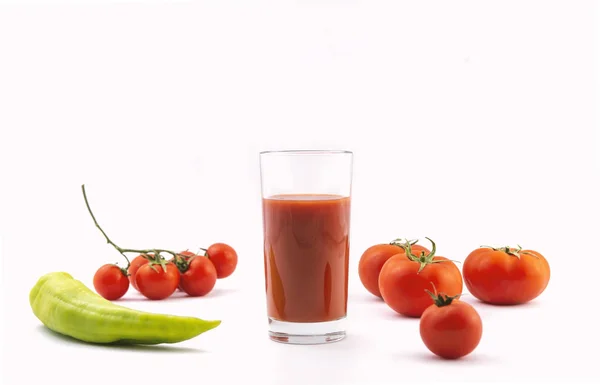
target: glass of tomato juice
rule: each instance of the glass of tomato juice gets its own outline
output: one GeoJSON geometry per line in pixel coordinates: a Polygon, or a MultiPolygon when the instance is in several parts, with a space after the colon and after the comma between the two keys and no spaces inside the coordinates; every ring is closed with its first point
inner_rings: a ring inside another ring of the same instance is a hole
{"type": "Polygon", "coordinates": [[[260,152],[260,166],[263,222],[264,262],[269,335],[273,341],[295,344],[316,344],[339,341],[347,335],[344,324],[347,313],[350,220],[353,153],[349,151],[298,150],[260,152]]]}

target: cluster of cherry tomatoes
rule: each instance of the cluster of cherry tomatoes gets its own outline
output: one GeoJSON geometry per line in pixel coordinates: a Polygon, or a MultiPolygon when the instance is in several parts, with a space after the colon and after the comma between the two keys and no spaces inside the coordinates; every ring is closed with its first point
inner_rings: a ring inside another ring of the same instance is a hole
{"type": "Polygon", "coordinates": [[[169,297],[178,289],[191,296],[204,296],[211,292],[215,285],[217,280],[230,276],[236,269],[238,257],[236,251],[230,246],[224,243],[215,243],[207,249],[201,249],[204,253],[194,253],[188,250],[177,253],[167,252],[172,258],[166,259],[162,254],[163,250],[150,251],[137,255],[126,268],[121,268],[115,264],[106,264],[99,268],[94,276],[93,284],[98,294],[109,300],[116,300],[124,296],[128,290],[130,285],[148,299],[161,300],[169,297]]]}
{"type": "Polygon", "coordinates": [[[218,279],[225,278],[231,275],[236,269],[238,258],[236,251],[230,246],[224,243],[215,243],[207,249],[200,249],[204,253],[193,253],[188,250],[177,252],[161,249],[138,250],[119,247],[108,236],[98,223],[89,203],[84,184],[81,188],[87,209],[95,225],[104,237],[108,244],[112,245],[127,261],[127,267],[122,268],[115,264],[106,264],[100,267],[96,272],[93,279],[93,284],[97,293],[108,300],[116,300],[124,296],[131,285],[148,299],[159,300],[167,298],[173,294],[178,288],[191,296],[203,296],[212,291],[218,279]],[[131,261],[126,257],[125,253],[136,253],[139,255],[131,261]],[[170,255],[169,259],[165,259],[164,255],[170,255]]]}
{"type": "Polygon", "coordinates": [[[453,261],[441,256],[436,256],[436,244],[428,238],[431,243],[431,250],[413,241],[397,239],[387,244],[378,244],[366,249],[359,262],[359,277],[364,287],[372,294],[381,298],[391,309],[404,316],[420,318],[420,332],[423,342],[430,351],[439,356],[451,359],[462,357],[472,352],[479,344],[482,334],[482,320],[473,306],[459,299],[463,291],[463,278],[469,292],[482,302],[498,305],[515,305],[531,301],[544,291],[550,279],[550,268],[546,259],[537,251],[510,247],[480,247],[472,251],[464,260],[462,272],[453,261]]]}

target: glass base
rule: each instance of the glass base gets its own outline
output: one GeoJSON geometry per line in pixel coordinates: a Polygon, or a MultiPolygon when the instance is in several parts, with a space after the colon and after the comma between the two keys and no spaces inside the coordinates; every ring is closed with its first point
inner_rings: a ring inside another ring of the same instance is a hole
{"type": "Polygon", "coordinates": [[[346,332],[344,326],[345,317],[334,321],[311,323],[286,322],[277,320],[269,317],[269,336],[271,340],[282,343],[307,345],[322,344],[340,341],[346,336],[346,332]]]}

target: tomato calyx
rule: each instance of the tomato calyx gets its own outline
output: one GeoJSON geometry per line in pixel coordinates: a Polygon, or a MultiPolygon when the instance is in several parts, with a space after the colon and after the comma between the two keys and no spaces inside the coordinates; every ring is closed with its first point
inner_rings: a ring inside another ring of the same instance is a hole
{"type": "Polygon", "coordinates": [[[162,268],[163,272],[167,273],[167,266],[166,266],[168,262],[165,258],[159,255],[158,256],[158,257],[152,260],[150,260],[148,264],[153,271],[158,272],[156,268],[156,265],[160,265],[162,268]]]}
{"type": "Polygon", "coordinates": [[[115,262],[115,263],[110,265],[117,267],[120,271],[125,277],[129,277],[130,275],[127,269],[128,268],[120,267],[118,263],[119,262],[115,262]]]}
{"type": "MultiPolygon", "coordinates": [[[[422,251],[420,256],[418,256],[413,254],[411,248],[411,242],[407,241],[406,240],[404,248],[406,255],[411,261],[419,263],[419,268],[417,273],[420,273],[427,265],[444,262],[451,262],[451,260],[445,260],[447,259],[439,260],[434,260],[436,249],[436,245],[434,241],[427,237],[424,237],[431,242],[432,248],[429,254],[425,255],[422,251]]],[[[457,262],[456,260],[452,262],[457,262]]]]}
{"type": "Polygon", "coordinates": [[[426,289],[425,290],[430,296],[433,300],[435,305],[438,307],[442,307],[450,305],[454,299],[458,298],[460,295],[453,296],[449,296],[442,293],[438,294],[435,294],[426,289]]]}
{"type": "Polygon", "coordinates": [[[434,303],[437,307],[441,307],[450,305],[454,299],[460,297],[460,293],[454,296],[449,296],[445,294],[441,293],[438,294],[435,286],[432,281],[431,285],[432,284],[434,291],[433,293],[425,288],[425,292],[433,299],[434,303]]]}
{"type": "Polygon", "coordinates": [[[124,276],[128,277],[131,275],[128,272],[127,268],[121,267],[120,268],[116,262],[114,265],[119,268],[119,269],[124,276]]]}
{"type": "Polygon", "coordinates": [[[180,254],[179,254],[174,257],[173,262],[178,269],[182,274],[186,272],[189,268],[192,261],[197,257],[199,256],[196,255],[192,256],[188,256],[180,254]]]}
{"type": "MultiPolygon", "coordinates": [[[[392,241],[388,244],[399,247],[405,250],[406,252],[407,247],[409,247],[415,245],[418,241],[418,239],[414,240],[410,240],[406,239],[397,238],[392,241]]],[[[418,257],[421,257],[425,255],[425,251],[421,251],[421,255],[418,257]]]]}
{"type": "Polygon", "coordinates": [[[404,248],[405,247],[410,244],[411,246],[417,243],[419,241],[417,240],[410,240],[399,238],[397,238],[393,240],[388,244],[404,248]]]}
{"type": "Polygon", "coordinates": [[[489,248],[495,251],[501,251],[509,255],[519,258],[521,257],[521,254],[525,254],[533,256],[538,259],[538,256],[533,253],[526,251],[522,251],[522,248],[518,243],[516,248],[508,246],[498,247],[486,246],[484,245],[479,247],[484,248],[489,248]]]}

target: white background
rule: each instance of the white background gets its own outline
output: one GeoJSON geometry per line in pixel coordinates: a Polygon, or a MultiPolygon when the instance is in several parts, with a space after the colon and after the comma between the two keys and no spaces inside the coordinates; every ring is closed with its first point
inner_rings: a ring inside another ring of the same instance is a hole
{"type": "Polygon", "coordinates": [[[265,384],[388,384],[429,382],[578,383],[597,381],[597,340],[598,201],[600,172],[598,3],[590,1],[300,1],[150,1],[38,2],[14,0],[0,5],[0,251],[2,255],[2,380],[8,385],[57,380],[64,384],[145,383],[247,383],[252,380],[265,384]],[[340,343],[320,346],[286,346],[269,341],[266,332],[258,164],[258,151],[285,148],[335,148],[355,151],[348,337],[340,343]],[[130,291],[122,304],[144,310],[222,319],[222,326],[192,340],[168,347],[119,349],[86,345],[49,334],[31,313],[27,294],[39,276],[50,271],[67,271],[89,285],[100,264],[121,261],[119,255],[105,243],[86,212],[79,186],[84,182],[98,220],[115,242],[125,247],[198,248],[220,240],[239,250],[239,269],[204,299],[176,298],[159,302],[145,301],[130,291]],[[397,237],[428,237],[437,241],[439,254],[461,261],[479,244],[514,245],[537,249],[548,258],[553,272],[549,287],[539,298],[526,306],[497,308],[480,304],[466,295],[483,317],[484,333],[478,349],[463,360],[450,362],[431,357],[419,338],[417,320],[401,318],[362,289],[357,274],[358,259],[366,247],[397,237]]]}

